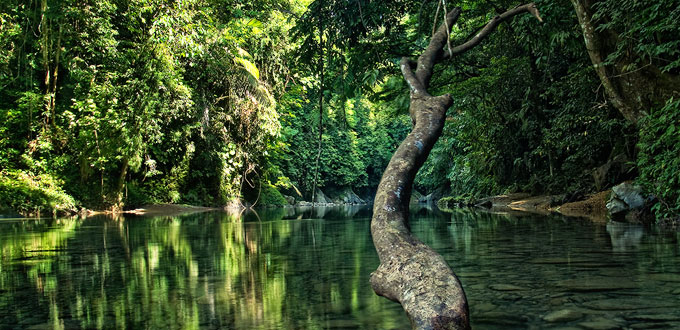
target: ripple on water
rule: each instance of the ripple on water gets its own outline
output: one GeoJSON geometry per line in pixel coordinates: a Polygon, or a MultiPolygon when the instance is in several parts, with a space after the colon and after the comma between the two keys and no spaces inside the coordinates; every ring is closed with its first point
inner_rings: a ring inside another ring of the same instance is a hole
{"type": "Polygon", "coordinates": [[[620,329],[623,327],[619,323],[609,318],[595,318],[591,320],[577,324],[586,329],[599,330],[607,330],[620,329]]]}
{"type": "MultiPolygon", "coordinates": [[[[350,212],[316,212],[311,221],[281,221],[273,216],[310,219],[310,209],[301,213],[271,212],[240,221],[214,213],[172,218],[137,217],[132,221],[90,217],[71,227],[48,226],[51,221],[0,223],[0,254],[9,252],[0,259],[0,329],[61,324],[66,328],[96,328],[100,319],[108,327],[119,323],[129,328],[189,327],[261,330],[278,329],[408,329],[409,321],[399,305],[373,294],[368,279],[379,263],[370,235],[370,209],[353,218],[350,212]],[[56,310],[60,319],[51,320],[56,310]]],[[[453,215],[427,210],[411,214],[411,228],[417,237],[439,251],[457,271],[469,300],[473,329],[644,329],[651,328],[680,329],[680,251],[676,245],[680,237],[641,228],[622,227],[618,232],[607,230],[606,225],[551,216],[512,216],[464,211],[453,215]],[[628,230],[633,230],[635,240],[614,246],[628,230]]]]}
{"type": "Polygon", "coordinates": [[[653,280],[657,281],[668,282],[680,283],[680,274],[664,273],[651,273],[653,274],[648,274],[646,277],[653,280]]]}
{"type": "Polygon", "coordinates": [[[680,315],[676,314],[664,313],[658,314],[638,314],[626,315],[623,317],[627,320],[632,321],[656,322],[680,321],[680,315]]]}
{"type": "Polygon", "coordinates": [[[628,278],[621,277],[617,278],[607,277],[593,277],[589,278],[580,278],[561,281],[557,283],[557,287],[561,288],[568,291],[577,292],[589,292],[608,291],[628,289],[632,289],[637,288],[637,284],[628,278]]]}
{"type": "Polygon", "coordinates": [[[561,310],[558,310],[545,315],[542,319],[547,322],[556,322],[560,323],[574,321],[582,318],[583,314],[575,310],[569,309],[565,309],[561,310]]]}
{"type": "Polygon", "coordinates": [[[635,299],[635,297],[623,297],[619,298],[613,298],[596,300],[584,302],[582,305],[585,307],[596,310],[609,311],[621,311],[634,310],[658,308],[671,307],[677,306],[677,303],[662,300],[640,299],[635,299]]]}

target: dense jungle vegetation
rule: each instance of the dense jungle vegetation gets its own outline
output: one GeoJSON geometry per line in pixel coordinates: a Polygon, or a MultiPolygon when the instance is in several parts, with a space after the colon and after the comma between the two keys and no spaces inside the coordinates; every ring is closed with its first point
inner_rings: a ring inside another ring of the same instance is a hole
{"type": "MultiPolygon", "coordinates": [[[[222,207],[237,200],[260,204],[284,205],[286,195],[310,201],[317,188],[330,195],[350,188],[369,200],[394,149],[410,129],[408,88],[399,71],[399,58],[421,53],[446,7],[460,6],[464,13],[450,36],[452,40],[466,40],[495,14],[520,4],[516,1],[310,0],[4,0],[0,5],[0,208],[26,214],[59,212],[87,208],[127,208],[149,203],[181,203],[222,207]]],[[[577,196],[606,189],[625,180],[636,180],[658,198],[654,210],[659,218],[680,213],[680,4],[675,0],[642,1],[631,0],[537,0],[544,23],[522,16],[500,26],[482,45],[439,66],[430,90],[438,95],[449,93],[454,100],[441,138],[417,178],[415,188],[425,194],[433,192],[474,197],[516,191],[577,196]]]]}

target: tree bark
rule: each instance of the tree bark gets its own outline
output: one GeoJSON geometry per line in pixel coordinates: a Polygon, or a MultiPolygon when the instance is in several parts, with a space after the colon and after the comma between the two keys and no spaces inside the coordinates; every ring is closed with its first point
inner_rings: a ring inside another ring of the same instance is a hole
{"type": "Polygon", "coordinates": [[[45,74],[44,82],[45,86],[44,104],[45,108],[45,127],[56,128],[56,102],[57,84],[61,53],[61,43],[63,31],[63,25],[60,18],[49,18],[47,12],[49,10],[47,0],[42,0],[40,4],[41,16],[39,31],[41,35],[40,44],[45,74]],[[58,27],[55,48],[54,41],[54,26],[55,22],[58,27]]]}
{"type": "Polygon", "coordinates": [[[439,254],[411,234],[408,222],[408,207],[415,175],[426,159],[441,134],[445,122],[446,112],[453,102],[449,95],[431,96],[427,90],[435,64],[447,57],[462,53],[477,45],[492,32],[499,23],[518,14],[528,12],[540,19],[536,6],[532,3],[514,8],[494,18],[471,40],[451,49],[447,48],[449,30],[460,15],[461,9],[456,8],[447,13],[445,20],[432,37],[430,43],[416,62],[404,57],[401,62],[401,71],[410,88],[410,112],[413,123],[413,129],[394,153],[383,175],[376,194],[371,225],[372,238],[381,262],[377,270],[371,274],[370,282],[376,293],[401,304],[408,316],[414,329],[470,329],[469,311],[466,297],[460,282],[446,262],[439,254]]]}
{"type": "Polygon", "coordinates": [[[47,15],[47,0],[42,0],[40,5],[41,11],[41,19],[39,29],[41,39],[40,43],[45,74],[44,82],[45,86],[45,94],[44,98],[45,106],[45,121],[44,123],[46,127],[50,125],[50,120],[53,120],[51,113],[52,112],[50,92],[51,80],[51,71],[49,58],[50,52],[50,21],[47,15]]]}

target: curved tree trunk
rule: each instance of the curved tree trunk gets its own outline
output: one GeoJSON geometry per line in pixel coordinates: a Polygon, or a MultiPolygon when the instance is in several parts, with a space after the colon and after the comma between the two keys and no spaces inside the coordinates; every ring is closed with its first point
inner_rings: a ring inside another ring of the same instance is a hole
{"type": "Polygon", "coordinates": [[[636,54],[631,52],[626,58],[617,59],[617,62],[611,65],[605,65],[605,59],[615,51],[617,46],[618,32],[610,29],[599,30],[593,16],[594,11],[592,6],[597,0],[570,0],[575,10],[578,21],[581,27],[586,48],[594,69],[598,76],[604,88],[607,98],[625,119],[635,124],[646,115],[650,108],[663,105],[667,99],[676,95],[680,81],[680,76],[662,72],[651,60],[647,65],[632,71],[626,69],[627,65],[632,63],[636,54]]]}
{"type": "Polygon", "coordinates": [[[444,125],[446,112],[453,102],[449,95],[433,96],[427,92],[434,65],[441,60],[464,52],[477,45],[494,30],[499,23],[517,14],[529,12],[541,20],[534,4],[527,4],[510,10],[492,19],[475,37],[456,47],[444,49],[448,42],[448,33],[461,12],[459,7],[446,14],[446,19],[433,36],[427,48],[416,62],[404,57],[401,62],[402,73],[410,88],[410,112],[413,123],[413,129],[394,153],[383,175],[376,194],[371,225],[372,238],[382,264],[371,275],[370,283],[376,293],[394,301],[401,303],[415,329],[470,329],[469,311],[465,294],[460,282],[444,259],[436,252],[411,234],[408,223],[408,208],[414,178],[441,134],[444,125]]]}
{"type": "Polygon", "coordinates": [[[428,96],[411,100],[411,109],[415,116],[415,125],[412,131],[397,149],[384,173],[375,198],[374,211],[371,227],[373,240],[381,260],[381,264],[371,277],[371,284],[376,293],[394,301],[400,302],[411,320],[414,328],[421,329],[469,329],[469,315],[466,297],[459,281],[442,257],[429,247],[411,235],[408,226],[408,206],[414,177],[440,135],[444,124],[446,111],[452,102],[449,95],[437,97],[428,96]]]}
{"type": "Polygon", "coordinates": [[[607,55],[602,48],[603,47],[599,35],[595,30],[595,26],[592,23],[592,16],[590,12],[590,0],[572,0],[579,22],[581,26],[587,51],[596,72],[601,82],[608,97],[616,109],[628,120],[635,123],[643,116],[622,98],[614,84],[609,78],[610,74],[608,74],[607,69],[604,64],[604,59],[607,55]]]}

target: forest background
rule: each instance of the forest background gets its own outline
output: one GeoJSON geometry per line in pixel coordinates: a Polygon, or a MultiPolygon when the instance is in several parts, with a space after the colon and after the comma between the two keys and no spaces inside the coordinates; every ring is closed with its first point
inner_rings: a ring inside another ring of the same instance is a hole
{"type": "MultiPolygon", "coordinates": [[[[408,88],[399,71],[399,58],[421,52],[447,7],[461,6],[464,18],[452,29],[451,40],[467,40],[495,15],[519,4],[513,1],[463,0],[456,1],[286,0],[235,1],[231,0],[7,0],[0,3],[0,208],[23,214],[74,212],[80,208],[121,209],[152,203],[181,203],[219,207],[237,202],[282,206],[288,203],[283,194],[299,200],[312,200],[318,188],[330,196],[351,190],[370,200],[393,151],[410,129],[408,88]]],[[[449,93],[453,98],[442,137],[416,178],[416,191],[473,198],[502,193],[563,194],[568,200],[603,190],[625,180],[635,180],[657,198],[653,210],[659,219],[680,213],[680,5],[675,0],[642,1],[536,0],[544,22],[522,16],[502,25],[480,46],[439,66],[430,90],[435,95],[449,93]]]]}

